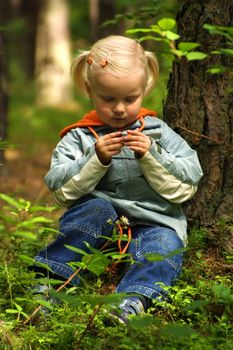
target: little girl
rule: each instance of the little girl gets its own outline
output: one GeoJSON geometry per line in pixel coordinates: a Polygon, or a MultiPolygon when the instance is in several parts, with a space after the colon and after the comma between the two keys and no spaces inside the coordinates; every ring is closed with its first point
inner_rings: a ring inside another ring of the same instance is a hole
{"type": "MultiPolygon", "coordinates": [[[[181,208],[181,203],[192,198],[196,191],[202,172],[197,155],[180,136],[170,129],[166,123],[156,117],[156,113],[141,107],[144,96],[149,94],[155,86],[158,79],[159,70],[156,57],[150,52],[146,51],[135,40],[120,36],[110,36],[100,40],[88,51],[84,51],[75,58],[72,67],[72,74],[79,90],[92,100],[94,110],[86,114],[80,121],[65,128],[61,133],[62,138],[53,152],[50,169],[45,178],[45,182],[54,195],[56,202],[68,208],[60,220],[60,233],[54,242],[38,253],[34,260],[48,265],[55,275],[68,279],[74,271],[67,263],[81,260],[81,255],[65,247],[69,245],[88,251],[85,242],[98,249],[102,247],[106,240],[101,236],[111,236],[114,223],[123,215],[128,219],[132,235],[127,252],[131,254],[135,263],[128,266],[116,290],[130,295],[119,304],[120,313],[119,318],[124,323],[130,314],[138,314],[146,310],[150,299],[157,298],[163,294],[162,284],[170,286],[180,273],[182,262],[182,254],[171,256],[162,261],[149,261],[146,254],[159,254],[166,256],[173,251],[182,248],[186,243],[186,220],[181,208]]],[[[80,282],[77,276],[71,281],[75,286],[80,282]]]]}

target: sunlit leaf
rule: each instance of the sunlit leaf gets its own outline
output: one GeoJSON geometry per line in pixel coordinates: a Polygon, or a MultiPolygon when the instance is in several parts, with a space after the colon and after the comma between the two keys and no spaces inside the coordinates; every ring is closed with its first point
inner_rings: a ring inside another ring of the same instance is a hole
{"type": "Polygon", "coordinates": [[[177,34],[168,30],[167,32],[166,30],[166,37],[170,40],[176,40],[180,38],[181,37],[177,34]]]}
{"type": "Polygon", "coordinates": [[[150,28],[135,28],[133,29],[128,29],[126,32],[126,34],[130,34],[143,33],[149,33],[153,30],[150,28]]]}
{"type": "Polygon", "coordinates": [[[180,50],[176,50],[172,49],[171,52],[175,55],[179,57],[180,57],[184,56],[184,52],[180,50]]]}
{"type": "Polygon", "coordinates": [[[22,207],[19,203],[19,202],[7,195],[2,193],[0,193],[0,199],[4,201],[10,205],[18,209],[21,209],[22,207]]]}
{"type": "Polygon", "coordinates": [[[48,212],[50,213],[59,208],[56,206],[51,206],[47,207],[43,206],[32,206],[30,209],[30,211],[31,213],[36,212],[48,212]]]}
{"type": "Polygon", "coordinates": [[[36,240],[37,238],[36,234],[34,232],[26,231],[15,231],[13,234],[13,236],[15,236],[23,238],[30,240],[36,240]]]}
{"type": "Polygon", "coordinates": [[[187,42],[180,42],[178,45],[178,47],[181,51],[186,52],[190,51],[200,46],[200,44],[199,43],[187,42]]]}
{"type": "Polygon", "coordinates": [[[223,66],[215,66],[213,67],[208,69],[207,72],[213,74],[221,74],[226,72],[227,70],[227,68],[223,66]]]}
{"type": "Polygon", "coordinates": [[[51,220],[51,219],[40,216],[36,217],[35,217],[24,221],[18,224],[18,227],[24,227],[31,228],[36,227],[37,224],[48,224],[53,222],[53,220],[51,220]]]}
{"type": "Polygon", "coordinates": [[[170,30],[174,28],[176,24],[176,21],[172,18],[163,18],[157,22],[159,27],[163,30],[166,31],[170,30]]]}
{"type": "Polygon", "coordinates": [[[26,255],[18,255],[18,258],[23,261],[29,264],[35,264],[35,260],[32,258],[26,255]]]}
{"type": "Polygon", "coordinates": [[[188,61],[197,60],[201,60],[205,59],[208,55],[202,52],[190,52],[185,55],[188,61]]]}

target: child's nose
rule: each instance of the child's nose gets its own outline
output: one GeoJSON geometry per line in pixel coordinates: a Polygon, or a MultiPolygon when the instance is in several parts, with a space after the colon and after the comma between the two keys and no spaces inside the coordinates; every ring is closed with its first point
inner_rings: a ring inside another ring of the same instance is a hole
{"type": "Polygon", "coordinates": [[[123,103],[121,102],[120,102],[116,104],[114,108],[114,112],[117,113],[124,113],[125,109],[125,107],[123,103]]]}

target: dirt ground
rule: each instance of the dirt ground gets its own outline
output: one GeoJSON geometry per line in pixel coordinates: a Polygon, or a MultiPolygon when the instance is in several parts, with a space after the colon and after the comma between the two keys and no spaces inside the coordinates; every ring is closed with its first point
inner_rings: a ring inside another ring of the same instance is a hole
{"type": "Polygon", "coordinates": [[[47,146],[40,147],[39,157],[35,152],[30,153],[19,149],[8,149],[5,153],[5,160],[4,164],[0,166],[0,192],[13,196],[16,198],[21,198],[35,202],[40,202],[49,204],[53,204],[53,199],[46,186],[45,186],[43,178],[49,168],[50,163],[51,151],[47,146]]]}

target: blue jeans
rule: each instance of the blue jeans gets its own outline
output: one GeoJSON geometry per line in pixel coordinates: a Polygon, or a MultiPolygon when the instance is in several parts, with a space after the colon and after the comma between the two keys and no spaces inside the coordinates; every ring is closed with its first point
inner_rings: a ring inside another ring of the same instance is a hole
{"type": "MultiPolygon", "coordinates": [[[[133,256],[134,263],[128,266],[125,273],[116,289],[116,292],[137,293],[153,299],[162,294],[163,290],[160,283],[170,286],[180,273],[182,262],[182,254],[178,254],[160,261],[150,261],[146,258],[146,254],[158,254],[166,256],[175,249],[183,248],[183,244],[175,231],[169,228],[158,226],[154,227],[150,226],[137,225],[132,228],[132,240],[127,251],[133,256]]],[[[89,252],[87,247],[84,242],[88,242],[93,247],[97,249],[101,248],[106,241],[101,235],[111,237],[112,233],[113,225],[107,223],[108,219],[115,223],[118,217],[116,211],[108,201],[98,198],[91,198],[87,197],[82,199],[80,202],[68,210],[60,219],[60,232],[55,241],[39,252],[35,259],[37,261],[46,264],[52,269],[55,274],[67,279],[74,271],[67,263],[81,260],[82,255],[67,248],[63,245],[70,245],[89,252]]],[[[77,285],[81,281],[76,275],[72,282],[73,285],[77,285]]]]}

